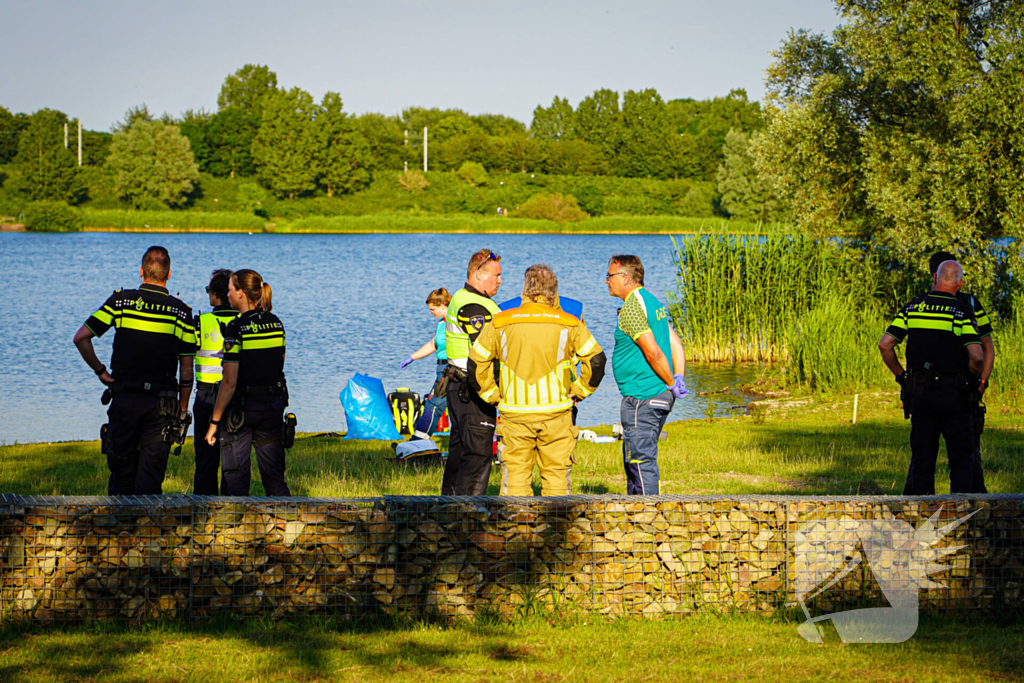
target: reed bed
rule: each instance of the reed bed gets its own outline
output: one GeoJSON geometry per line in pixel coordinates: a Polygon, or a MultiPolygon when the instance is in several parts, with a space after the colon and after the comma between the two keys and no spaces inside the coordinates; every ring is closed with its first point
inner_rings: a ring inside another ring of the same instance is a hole
{"type": "Polygon", "coordinates": [[[700,234],[673,240],[678,274],[676,293],[668,295],[673,319],[691,359],[705,362],[784,361],[787,357],[787,334],[793,322],[816,307],[822,298],[840,293],[840,247],[833,242],[786,234],[778,230],[764,230],[745,236],[700,234]]]}
{"type": "Polygon", "coordinates": [[[263,232],[265,223],[264,219],[250,213],[234,212],[158,211],[105,210],[83,209],[84,225],[86,229],[177,231],[238,231],[263,232]]]}

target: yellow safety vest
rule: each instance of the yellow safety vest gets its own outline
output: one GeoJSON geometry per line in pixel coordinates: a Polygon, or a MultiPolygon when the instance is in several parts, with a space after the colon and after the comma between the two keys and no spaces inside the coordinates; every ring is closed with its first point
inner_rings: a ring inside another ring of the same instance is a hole
{"type": "Polygon", "coordinates": [[[199,341],[199,348],[195,357],[195,376],[197,381],[211,384],[220,382],[222,378],[223,344],[222,324],[226,324],[237,316],[239,312],[232,310],[224,310],[213,312],[201,314],[198,333],[199,341]]]}
{"type": "MultiPolygon", "coordinates": [[[[471,303],[477,303],[484,307],[489,313],[485,322],[489,320],[491,316],[500,312],[500,307],[490,298],[469,291],[464,288],[457,291],[453,297],[448,307],[445,320],[446,324],[445,331],[447,357],[450,364],[465,370],[470,349],[470,339],[466,328],[473,327],[476,322],[469,318],[458,318],[459,311],[465,306],[471,303]]],[[[482,325],[476,329],[477,333],[482,329],[482,325]]]]}

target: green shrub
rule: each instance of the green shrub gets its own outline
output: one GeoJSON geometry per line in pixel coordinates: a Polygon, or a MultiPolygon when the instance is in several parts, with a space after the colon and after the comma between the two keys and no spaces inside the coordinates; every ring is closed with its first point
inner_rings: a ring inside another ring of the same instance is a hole
{"type": "Polygon", "coordinates": [[[61,201],[40,201],[29,204],[25,211],[25,224],[26,230],[36,232],[74,232],[81,231],[84,225],[82,212],[61,201]]]}
{"type": "Polygon", "coordinates": [[[996,347],[995,362],[991,379],[993,391],[1019,397],[1024,395],[1024,293],[1017,292],[1012,300],[1013,316],[997,327],[993,334],[993,341],[996,347]]]}
{"type": "Polygon", "coordinates": [[[587,214],[581,210],[575,197],[571,195],[564,195],[557,193],[535,195],[522,205],[516,209],[512,216],[523,218],[549,220],[560,224],[570,222],[576,222],[587,218],[587,214]]]}
{"type": "Polygon", "coordinates": [[[479,186],[487,184],[489,179],[486,170],[482,164],[475,162],[467,161],[458,169],[458,176],[468,183],[473,186],[479,186]]]}
{"type": "Polygon", "coordinates": [[[581,209],[591,216],[601,216],[604,212],[604,196],[594,185],[587,185],[579,189],[575,195],[581,209]]]}

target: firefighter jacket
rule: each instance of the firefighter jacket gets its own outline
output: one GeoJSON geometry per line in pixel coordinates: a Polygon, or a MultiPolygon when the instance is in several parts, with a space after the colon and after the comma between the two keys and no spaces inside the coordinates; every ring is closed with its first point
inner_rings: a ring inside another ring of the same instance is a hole
{"type": "Polygon", "coordinates": [[[542,418],[572,409],[573,399],[582,400],[594,392],[603,378],[606,359],[602,349],[581,320],[567,313],[540,303],[530,303],[495,314],[489,324],[485,326],[471,348],[467,373],[472,387],[485,402],[497,403],[502,416],[518,421],[528,421],[531,415],[542,418]],[[578,377],[575,368],[577,362],[581,365],[578,377]]]}

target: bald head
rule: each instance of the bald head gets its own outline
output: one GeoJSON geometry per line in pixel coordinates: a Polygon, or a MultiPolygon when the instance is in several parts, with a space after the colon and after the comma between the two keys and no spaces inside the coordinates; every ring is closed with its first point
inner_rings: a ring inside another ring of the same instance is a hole
{"type": "Polygon", "coordinates": [[[947,260],[940,264],[936,272],[936,276],[935,289],[941,291],[954,294],[959,291],[963,277],[963,272],[960,264],[952,260],[947,260]]]}

